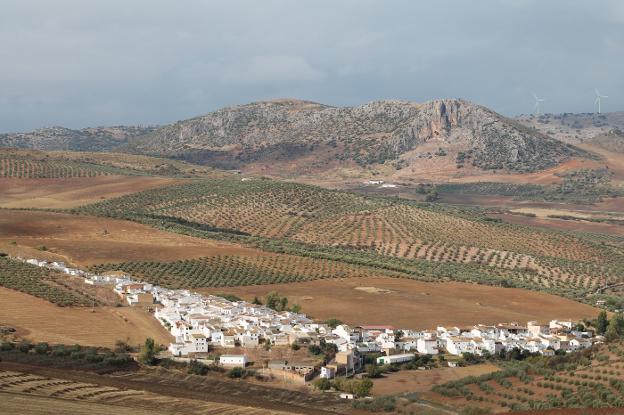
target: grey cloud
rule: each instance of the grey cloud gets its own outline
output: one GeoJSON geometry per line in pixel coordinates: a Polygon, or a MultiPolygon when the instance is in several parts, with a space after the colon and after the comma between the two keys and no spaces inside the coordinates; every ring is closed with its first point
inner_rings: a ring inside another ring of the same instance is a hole
{"type": "Polygon", "coordinates": [[[605,110],[624,110],[624,7],[620,0],[486,0],[476,1],[344,0],[340,1],[236,0],[223,1],[117,0],[4,0],[0,6],[0,131],[24,130],[57,123],[71,127],[126,123],[163,123],[198,115],[224,106],[283,96],[298,97],[335,105],[353,105],[377,99],[394,98],[422,101],[438,97],[464,97],[509,115],[531,111],[533,90],[547,98],[543,109],[553,112],[584,112],[593,110],[593,91],[596,87],[609,96],[605,110]]]}

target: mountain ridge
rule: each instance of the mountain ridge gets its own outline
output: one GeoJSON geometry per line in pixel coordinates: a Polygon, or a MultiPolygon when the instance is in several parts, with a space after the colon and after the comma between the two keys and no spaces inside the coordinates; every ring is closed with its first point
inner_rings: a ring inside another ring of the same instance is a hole
{"type": "Polygon", "coordinates": [[[332,158],[344,162],[353,162],[361,167],[392,162],[399,168],[420,158],[462,153],[460,165],[469,159],[473,166],[482,169],[503,169],[513,171],[533,171],[551,167],[572,157],[585,155],[582,150],[559,142],[533,129],[528,128],[485,107],[461,99],[439,99],[422,103],[394,100],[375,101],[354,107],[335,107],[308,101],[289,99],[281,99],[228,107],[203,115],[162,127],[148,134],[139,137],[120,147],[121,151],[178,158],[223,167],[223,163],[234,169],[259,162],[283,161],[295,163],[317,152],[318,160],[327,165],[332,158]]]}
{"type": "Polygon", "coordinates": [[[280,98],[229,107],[160,127],[99,127],[76,130],[53,127],[32,132],[0,135],[0,146],[53,150],[114,151],[178,159],[219,168],[236,169],[293,177],[315,173],[332,168],[367,169],[379,166],[393,170],[409,169],[426,170],[433,166],[463,172],[470,170],[501,170],[513,172],[532,172],[552,167],[575,157],[592,157],[588,153],[568,143],[563,143],[519,119],[507,118],[486,107],[461,99],[438,99],[420,103],[393,99],[374,101],[351,107],[340,107],[294,98],[280,98]]]}

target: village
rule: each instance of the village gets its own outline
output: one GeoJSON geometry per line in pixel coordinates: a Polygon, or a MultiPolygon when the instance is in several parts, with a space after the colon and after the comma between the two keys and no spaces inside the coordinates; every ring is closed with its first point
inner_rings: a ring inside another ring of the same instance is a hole
{"type": "MultiPolygon", "coordinates": [[[[306,362],[289,362],[285,360],[270,360],[265,368],[273,373],[280,372],[297,382],[305,383],[316,377],[331,379],[337,376],[354,376],[364,370],[364,356],[374,354],[378,365],[394,365],[412,361],[419,355],[435,355],[444,354],[450,357],[462,357],[468,354],[485,357],[514,349],[547,356],[589,348],[602,339],[579,323],[568,320],[553,320],[546,324],[530,321],[524,325],[517,322],[489,325],[479,324],[465,328],[441,326],[431,330],[402,329],[389,326],[353,326],[315,321],[304,314],[288,311],[276,311],[264,305],[232,300],[212,295],[202,295],[186,290],[173,290],[134,280],[128,276],[104,276],[69,267],[63,263],[18,258],[32,265],[55,269],[72,276],[82,278],[86,284],[110,286],[129,306],[145,306],[176,340],[168,346],[167,352],[175,359],[209,359],[214,348],[224,350],[233,349],[247,351],[269,346],[332,345],[336,352],[334,358],[320,367],[306,362]]],[[[247,353],[218,355],[218,364],[228,367],[246,367],[250,362],[247,353]]],[[[457,365],[458,360],[450,358],[444,361],[451,367],[457,365]]]]}

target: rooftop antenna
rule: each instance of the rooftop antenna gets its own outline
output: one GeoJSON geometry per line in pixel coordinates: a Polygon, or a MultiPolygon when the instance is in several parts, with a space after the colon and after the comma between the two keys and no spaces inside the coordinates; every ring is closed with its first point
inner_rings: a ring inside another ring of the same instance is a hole
{"type": "Polygon", "coordinates": [[[601,112],[601,99],[603,98],[607,98],[609,97],[605,95],[601,95],[599,91],[596,88],[595,90],[596,95],[595,106],[597,103],[598,110],[598,114],[602,113],[601,112]]]}
{"type": "Polygon", "coordinates": [[[539,98],[534,92],[533,95],[533,96],[535,100],[534,111],[535,115],[538,116],[540,115],[541,105],[541,103],[545,101],[543,98],[539,98]]]}

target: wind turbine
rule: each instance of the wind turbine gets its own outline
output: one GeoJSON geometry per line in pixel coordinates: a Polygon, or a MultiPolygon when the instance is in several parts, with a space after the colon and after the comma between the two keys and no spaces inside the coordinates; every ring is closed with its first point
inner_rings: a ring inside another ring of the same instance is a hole
{"type": "Polygon", "coordinates": [[[533,95],[533,96],[535,100],[534,111],[536,116],[538,116],[540,115],[541,103],[545,101],[543,98],[539,98],[534,92],[533,95]]]}
{"type": "Polygon", "coordinates": [[[598,114],[602,113],[601,112],[601,99],[603,98],[607,98],[609,97],[605,95],[601,95],[599,91],[596,88],[595,90],[596,95],[595,106],[597,103],[598,109],[598,114]]]}

